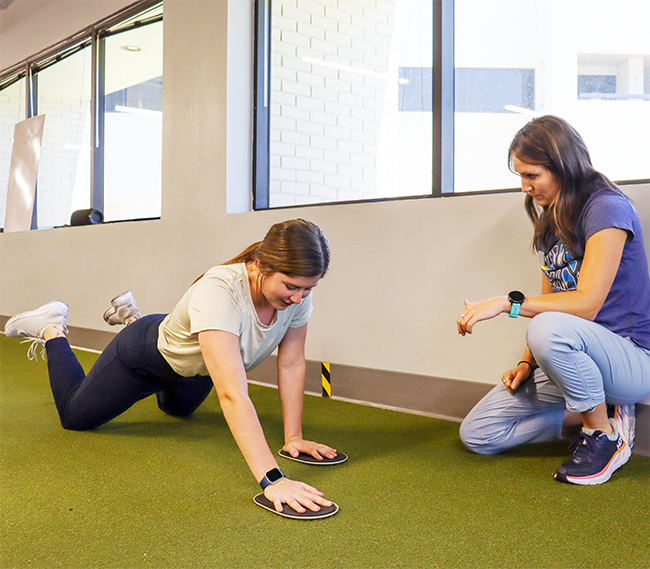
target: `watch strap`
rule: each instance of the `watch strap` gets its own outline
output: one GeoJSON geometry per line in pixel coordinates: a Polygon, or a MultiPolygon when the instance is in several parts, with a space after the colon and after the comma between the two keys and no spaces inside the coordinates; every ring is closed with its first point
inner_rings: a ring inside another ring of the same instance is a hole
{"type": "Polygon", "coordinates": [[[280,469],[276,467],[266,472],[265,476],[261,479],[259,483],[263,491],[268,486],[276,483],[286,476],[284,474],[280,469]]]}
{"type": "Polygon", "coordinates": [[[518,318],[519,316],[520,309],[521,305],[520,303],[511,303],[511,308],[509,313],[509,317],[514,318],[518,318]]]}
{"type": "Polygon", "coordinates": [[[511,304],[511,308],[509,313],[509,317],[514,318],[518,318],[521,306],[525,300],[525,296],[521,291],[513,290],[508,295],[508,299],[511,304]]]}

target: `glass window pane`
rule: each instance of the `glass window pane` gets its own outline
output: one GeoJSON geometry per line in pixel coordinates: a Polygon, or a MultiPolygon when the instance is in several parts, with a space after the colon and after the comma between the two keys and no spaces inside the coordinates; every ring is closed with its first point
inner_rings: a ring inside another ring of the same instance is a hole
{"type": "Polygon", "coordinates": [[[298,2],[294,0],[273,0],[271,22],[270,207],[309,203],[380,198],[432,193],[432,2],[419,0],[388,0],[381,2],[298,2]]]}
{"type": "Polygon", "coordinates": [[[535,115],[554,114],[566,119],[584,138],[596,168],[615,180],[641,179],[650,178],[650,164],[647,159],[647,133],[650,128],[650,36],[647,32],[647,23],[650,19],[650,4],[645,0],[629,0],[623,5],[614,5],[608,0],[577,0],[570,2],[539,2],[535,0],[455,0],[455,192],[518,187],[519,181],[507,168],[507,152],[512,136],[535,115]]]}
{"type": "Polygon", "coordinates": [[[46,115],[37,186],[37,212],[39,228],[61,226],[69,223],[72,211],[90,207],[90,142],[91,122],[90,109],[91,87],[91,49],[88,47],[34,74],[38,85],[37,113],[46,115]]]}
{"type": "Polygon", "coordinates": [[[160,217],[161,208],[162,107],[162,21],[106,37],[106,83],[104,189],[104,215],[106,221],[160,217]]]}
{"type": "Polygon", "coordinates": [[[25,108],[25,79],[21,80],[0,91],[0,226],[4,227],[7,194],[15,124],[26,119],[25,108]]]}

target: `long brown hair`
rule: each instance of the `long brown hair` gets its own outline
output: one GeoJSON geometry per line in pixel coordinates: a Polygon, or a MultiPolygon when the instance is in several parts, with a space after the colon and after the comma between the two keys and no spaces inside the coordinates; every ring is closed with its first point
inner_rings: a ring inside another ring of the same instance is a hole
{"type": "Polygon", "coordinates": [[[306,277],[324,276],[329,267],[330,257],[330,252],[327,240],[318,226],[303,219],[293,219],[276,224],[272,226],[262,241],[255,243],[247,248],[224,265],[246,262],[256,262],[261,272],[268,275],[277,272],[293,276],[306,277]]]}
{"type": "Polygon", "coordinates": [[[567,249],[575,256],[582,254],[580,241],[576,233],[577,220],[588,198],[594,191],[607,187],[616,188],[615,184],[604,175],[594,169],[591,162],[589,152],[581,136],[564,120],[555,116],[547,115],[533,119],[528,123],[515,135],[508,152],[509,167],[514,173],[513,158],[517,158],[523,162],[543,166],[551,172],[559,184],[560,190],[556,199],[549,206],[538,206],[528,194],[525,199],[525,209],[535,228],[533,246],[540,251],[551,237],[558,232],[567,249]]]}

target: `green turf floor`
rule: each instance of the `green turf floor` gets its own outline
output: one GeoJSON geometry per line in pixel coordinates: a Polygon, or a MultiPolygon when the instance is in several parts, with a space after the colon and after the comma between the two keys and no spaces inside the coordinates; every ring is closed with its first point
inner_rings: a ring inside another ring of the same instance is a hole
{"type": "MultiPolygon", "coordinates": [[[[636,455],[605,485],[587,488],[557,483],[551,478],[556,466],[567,458],[565,444],[538,445],[495,457],[473,456],[460,444],[456,423],[307,396],[305,402],[305,435],[349,453],[349,461],[339,466],[315,467],[278,459],[288,476],[312,483],[340,505],[340,512],[330,519],[306,522],[285,519],[261,509],[251,501],[258,488],[227,429],[214,393],[191,419],[176,420],[159,412],[152,397],[97,431],[81,433],[61,429],[49,390],[44,362],[27,362],[25,345],[0,335],[0,497],[1,503],[0,568],[130,569],[134,568],[287,569],[344,568],[648,568],[650,564],[650,461],[636,455]]],[[[250,391],[272,449],[281,448],[282,427],[277,390],[252,385],[250,391]]],[[[90,366],[96,356],[80,352],[83,367],[90,366]]]]}

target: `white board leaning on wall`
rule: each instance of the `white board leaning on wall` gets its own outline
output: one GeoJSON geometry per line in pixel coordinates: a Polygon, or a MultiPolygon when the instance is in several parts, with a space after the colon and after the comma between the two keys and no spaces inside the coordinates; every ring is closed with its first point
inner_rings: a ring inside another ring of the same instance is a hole
{"type": "Polygon", "coordinates": [[[20,122],[15,125],[8,189],[4,229],[4,233],[30,230],[35,200],[36,183],[40,158],[45,119],[45,115],[39,115],[20,122]]]}

